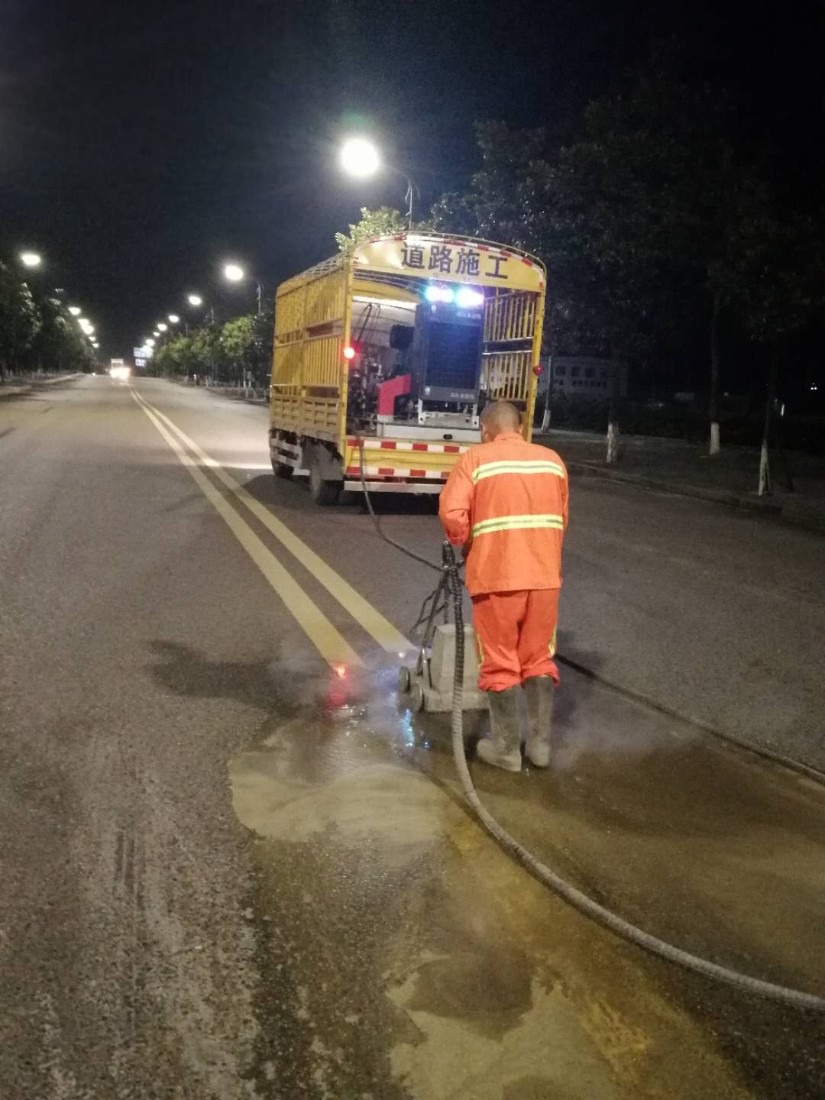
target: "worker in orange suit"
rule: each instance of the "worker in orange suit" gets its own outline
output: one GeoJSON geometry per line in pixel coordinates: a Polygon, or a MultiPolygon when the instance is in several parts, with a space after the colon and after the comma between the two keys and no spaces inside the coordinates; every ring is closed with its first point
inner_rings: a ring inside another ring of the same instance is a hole
{"type": "Polygon", "coordinates": [[[554,657],[561,574],[562,544],[568,521],[568,483],[566,467],[554,450],[526,442],[520,431],[520,413],[511,403],[497,402],[485,406],[481,418],[481,445],[467,450],[453,469],[440,497],[439,514],[450,544],[463,547],[466,564],[466,584],[473,603],[473,621],[480,654],[479,688],[488,694],[493,735],[478,742],[477,755],[483,762],[512,771],[521,771],[520,697],[524,691],[528,721],[525,754],[536,767],[549,766],[553,695],[559,677],[554,657]]]}

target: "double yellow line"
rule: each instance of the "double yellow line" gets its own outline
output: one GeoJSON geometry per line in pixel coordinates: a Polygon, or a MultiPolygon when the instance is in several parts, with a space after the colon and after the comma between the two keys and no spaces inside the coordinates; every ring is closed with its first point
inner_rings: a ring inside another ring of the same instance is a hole
{"type": "Polygon", "coordinates": [[[332,623],[295,580],[225,495],[203,471],[208,468],[228,491],[229,496],[245,508],[292,554],[383,649],[396,654],[411,648],[412,644],[359,593],[269,510],[250,494],[163,413],[132,388],[132,396],[257,566],[269,584],[324,659],[332,666],[345,665],[349,667],[364,664],[361,658],[332,623]]]}

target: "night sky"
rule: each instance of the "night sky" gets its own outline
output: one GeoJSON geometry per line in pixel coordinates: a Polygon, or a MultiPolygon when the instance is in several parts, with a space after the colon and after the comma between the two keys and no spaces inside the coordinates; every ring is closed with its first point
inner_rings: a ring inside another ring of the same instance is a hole
{"type": "Polygon", "coordinates": [[[412,173],[427,205],[444,190],[461,188],[476,165],[472,126],[475,119],[499,118],[569,136],[586,101],[613,88],[627,67],[644,57],[651,37],[677,31],[690,42],[697,72],[734,81],[772,135],[787,178],[822,181],[822,4],[785,4],[775,11],[680,0],[567,0],[535,4],[520,0],[264,0],[148,2],[0,0],[0,254],[7,258],[22,246],[40,249],[48,263],[43,285],[64,287],[98,325],[104,356],[130,354],[132,345],[169,311],[183,312],[185,292],[197,289],[225,312],[243,300],[252,309],[255,294],[219,286],[219,261],[232,256],[248,264],[270,291],[277,281],[334,252],[333,233],[357,218],[359,205],[403,204],[404,184],[387,174],[376,184],[342,179],[335,153],[342,135],[367,130],[382,144],[386,158],[412,173]]]}

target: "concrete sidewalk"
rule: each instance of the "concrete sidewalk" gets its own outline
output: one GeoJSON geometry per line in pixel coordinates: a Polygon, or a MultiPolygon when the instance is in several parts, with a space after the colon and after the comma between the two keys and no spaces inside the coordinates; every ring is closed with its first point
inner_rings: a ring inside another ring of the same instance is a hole
{"type": "Polygon", "coordinates": [[[673,493],[780,516],[788,521],[825,534],[825,459],[796,453],[783,454],[778,451],[771,452],[772,495],[761,497],[757,495],[759,464],[759,450],[734,446],[724,447],[718,456],[708,457],[706,446],[673,439],[628,436],[622,439],[620,462],[614,466],[607,466],[605,459],[606,444],[603,436],[590,433],[557,430],[534,435],[534,440],[558,451],[573,477],[595,477],[622,482],[657,491],[673,493]],[[791,492],[787,480],[789,473],[795,488],[791,492]]]}

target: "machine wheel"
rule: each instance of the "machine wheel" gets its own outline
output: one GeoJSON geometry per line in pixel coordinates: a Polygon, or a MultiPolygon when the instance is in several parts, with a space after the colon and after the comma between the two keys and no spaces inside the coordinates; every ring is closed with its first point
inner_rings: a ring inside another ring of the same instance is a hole
{"type": "Polygon", "coordinates": [[[324,506],[333,505],[337,502],[341,489],[341,482],[337,481],[324,480],[321,471],[321,462],[314,447],[309,467],[309,488],[311,499],[317,504],[324,506]]]}
{"type": "Polygon", "coordinates": [[[410,700],[410,708],[413,712],[418,713],[424,711],[425,707],[425,696],[420,681],[416,680],[412,685],[410,700]]]}
{"type": "Polygon", "coordinates": [[[400,694],[405,694],[409,693],[412,685],[410,669],[404,666],[400,666],[398,678],[398,689],[400,694]]]}

